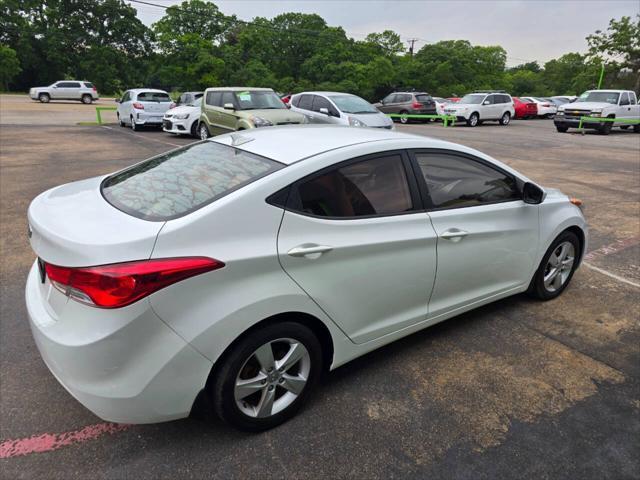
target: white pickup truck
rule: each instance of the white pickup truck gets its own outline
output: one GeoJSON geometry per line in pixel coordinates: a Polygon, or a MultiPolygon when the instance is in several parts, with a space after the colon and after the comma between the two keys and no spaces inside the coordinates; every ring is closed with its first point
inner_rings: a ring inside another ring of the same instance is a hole
{"type": "MultiPolygon", "coordinates": [[[[581,117],[593,117],[619,119],[629,119],[640,120],[640,109],[635,92],[626,90],[590,90],[585,92],[574,102],[560,105],[554,118],[554,123],[558,132],[564,133],[571,127],[578,128],[581,117]]],[[[640,124],[629,125],[630,123],[605,121],[601,122],[591,121],[584,121],[581,127],[596,129],[602,134],[607,135],[615,125],[623,129],[633,128],[634,132],[640,133],[640,124]]]]}

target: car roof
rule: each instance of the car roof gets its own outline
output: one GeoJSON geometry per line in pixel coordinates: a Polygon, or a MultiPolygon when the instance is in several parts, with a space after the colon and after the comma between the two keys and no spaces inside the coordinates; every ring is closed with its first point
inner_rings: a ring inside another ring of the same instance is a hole
{"type": "Polygon", "coordinates": [[[150,92],[165,93],[169,93],[163,90],[151,88],[136,88],[134,89],[129,89],[128,91],[135,93],[144,92],[150,92]]]}
{"type": "Polygon", "coordinates": [[[344,92],[330,91],[305,91],[295,94],[297,96],[306,94],[311,95],[323,95],[325,96],[332,95],[357,96],[354,94],[344,92]]]}
{"type": "Polygon", "coordinates": [[[288,165],[296,162],[325,152],[363,143],[389,141],[402,139],[413,140],[425,140],[424,148],[450,147],[451,143],[427,137],[397,132],[381,128],[364,128],[336,125],[326,125],[313,124],[309,125],[270,127],[249,130],[217,136],[208,140],[231,146],[235,146],[239,149],[275,160],[288,165]]]}
{"type": "Polygon", "coordinates": [[[255,87],[211,87],[206,89],[206,91],[273,91],[273,89],[271,88],[255,87]]]}

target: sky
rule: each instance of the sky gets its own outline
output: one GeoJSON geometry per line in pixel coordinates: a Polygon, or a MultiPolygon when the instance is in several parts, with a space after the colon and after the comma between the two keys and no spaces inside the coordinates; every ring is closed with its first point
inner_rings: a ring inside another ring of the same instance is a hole
{"type": "MultiPolygon", "coordinates": [[[[353,38],[362,39],[369,33],[390,29],[400,34],[403,42],[417,37],[415,48],[442,40],[465,39],[476,45],[500,45],[508,52],[507,64],[511,66],[530,61],[544,62],[570,52],[584,52],[588,49],[585,37],[596,30],[606,30],[610,19],[640,14],[640,0],[383,0],[219,0],[214,2],[222,12],[228,15],[234,14],[242,20],[250,20],[257,16],[271,18],[281,13],[294,11],[319,14],[330,26],[340,26],[353,38]]],[[[164,9],[133,3],[139,17],[147,26],[161,18],[164,9]]],[[[153,3],[169,6],[181,3],[177,0],[147,0],[153,3]]]]}

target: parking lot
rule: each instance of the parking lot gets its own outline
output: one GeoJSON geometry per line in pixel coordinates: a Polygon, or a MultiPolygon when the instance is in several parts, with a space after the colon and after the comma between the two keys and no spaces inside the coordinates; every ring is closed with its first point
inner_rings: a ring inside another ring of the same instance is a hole
{"type": "MultiPolygon", "coordinates": [[[[95,120],[95,107],[74,103],[38,104],[22,96],[0,96],[0,168],[1,262],[0,362],[0,471],[3,478],[276,478],[569,478],[640,478],[640,135],[616,129],[608,136],[557,133],[551,120],[514,121],[508,127],[490,123],[474,128],[460,126],[445,128],[435,123],[400,125],[398,130],[445,139],[474,147],[514,167],[537,182],[583,200],[590,229],[589,254],[566,292],[554,301],[541,303],[520,295],[488,305],[379,349],[327,375],[310,405],[293,420],[273,430],[255,435],[240,433],[218,423],[195,418],[157,425],[111,426],[90,413],[64,390],[43,364],[28,327],[23,285],[34,258],[27,237],[26,211],[30,201],[42,191],[64,183],[111,172],[167,150],[196,141],[153,130],[136,132],[110,124],[102,126],[78,124],[95,120]]],[[[111,111],[103,117],[114,122],[111,111]]],[[[109,99],[99,104],[113,107],[109,99]]]]}

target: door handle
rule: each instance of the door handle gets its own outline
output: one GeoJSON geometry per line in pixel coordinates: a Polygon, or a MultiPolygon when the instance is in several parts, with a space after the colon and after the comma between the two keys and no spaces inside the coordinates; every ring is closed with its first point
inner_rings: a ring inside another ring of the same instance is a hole
{"type": "Polygon", "coordinates": [[[313,244],[305,244],[294,247],[287,252],[288,255],[294,257],[304,257],[312,255],[317,255],[312,258],[316,258],[325,253],[333,250],[333,247],[329,246],[313,244]]]}
{"type": "Polygon", "coordinates": [[[454,242],[460,241],[460,240],[468,235],[468,232],[466,231],[455,228],[446,231],[441,234],[440,237],[441,238],[453,241],[454,242]]]}

